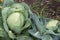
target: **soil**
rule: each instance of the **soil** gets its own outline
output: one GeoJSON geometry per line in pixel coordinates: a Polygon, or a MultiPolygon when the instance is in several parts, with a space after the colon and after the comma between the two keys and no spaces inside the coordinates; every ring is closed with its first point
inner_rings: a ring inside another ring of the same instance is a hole
{"type": "Polygon", "coordinates": [[[60,2],[55,0],[17,0],[18,2],[22,2],[22,1],[27,3],[32,9],[34,12],[35,10],[35,12],[40,14],[42,9],[44,8],[44,11],[42,11],[43,16],[49,18],[60,20],[60,2]]]}

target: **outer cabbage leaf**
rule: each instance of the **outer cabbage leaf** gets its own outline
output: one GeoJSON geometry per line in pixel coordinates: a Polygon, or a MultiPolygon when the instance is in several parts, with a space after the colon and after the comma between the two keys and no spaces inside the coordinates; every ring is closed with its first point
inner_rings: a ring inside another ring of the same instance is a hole
{"type": "Polygon", "coordinates": [[[16,39],[19,40],[34,40],[30,37],[25,35],[20,35],[19,37],[18,35],[16,39]]]}
{"type": "Polygon", "coordinates": [[[44,35],[42,38],[42,40],[53,40],[53,38],[49,35],[44,35]]]}

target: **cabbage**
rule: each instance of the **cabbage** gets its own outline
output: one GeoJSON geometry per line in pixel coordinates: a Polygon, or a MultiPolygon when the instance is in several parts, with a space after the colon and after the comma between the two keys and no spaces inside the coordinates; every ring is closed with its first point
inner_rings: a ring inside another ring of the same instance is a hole
{"type": "Polygon", "coordinates": [[[47,23],[46,27],[47,29],[52,30],[56,30],[57,27],[58,29],[58,22],[60,21],[55,20],[51,20],[47,23]]]}
{"type": "Polygon", "coordinates": [[[27,7],[25,3],[19,3],[21,4],[17,3],[10,6],[11,7],[6,7],[2,9],[2,15],[4,23],[2,24],[6,25],[5,29],[8,33],[9,30],[8,29],[9,29],[15,32],[16,33],[21,33],[21,31],[27,28],[31,25],[31,22],[28,10],[30,9],[28,8],[27,10],[27,7]],[[7,30],[6,28],[7,27],[7,30]]]}

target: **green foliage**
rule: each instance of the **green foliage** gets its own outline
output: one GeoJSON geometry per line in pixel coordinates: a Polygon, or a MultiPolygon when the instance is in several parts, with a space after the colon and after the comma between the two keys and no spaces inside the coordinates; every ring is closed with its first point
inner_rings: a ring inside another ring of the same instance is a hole
{"type": "Polygon", "coordinates": [[[60,2],[60,0],[56,0],[54,1],[60,2]]]}
{"type": "Polygon", "coordinates": [[[49,35],[44,35],[42,38],[42,40],[53,40],[53,38],[49,35]]]}
{"type": "Polygon", "coordinates": [[[18,35],[16,39],[19,40],[34,40],[30,37],[25,35],[20,35],[19,37],[18,35]]]}
{"type": "MultiPolygon", "coordinates": [[[[3,4],[2,12],[2,16],[0,18],[0,35],[1,39],[0,37],[1,40],[16,40],[14,39],[19,40],[41,40],[39,39],[44,40],[59,40],[60,36],[60,23],[59,25],[60,22],[57,20],[46,18],[42,17],[42,13],[41,11],[41,15],[37,15],[30,10],[29,6],[25,3],[24,2],[20,3],[15,3],[14,0],[5,0],[3,4]],[[3,39],[3,38],[4,38],[5,39],[3,39]]],[[[41,10],[44,11],[44,8],[41,10]]]]}
{"type": "Polygon", "coordinates": [[[34,24],[32,25],[32,29],[27,31],[32,35],[35,37],[39,39],[42,39],[42,40],[54,40],[55,38],[54,39],[52,35],[55,35],[56,38],[56,40],[60,39],[58,37],[60,37],[59,35],[60,35],[60,32],[58,32],[59,31],[58,29],[59,29],[60,26],[59,26],[60,25],[58,20],[50,19],[49,18],[43,18],[43,17],[40,17],[34,14],[30,11],[30,15],[31,15],[32,23],[34,24]],[[39,23],[39,22],[41,22],[39,23]],[[47,35],[47,34],[49,34],[47,35]],[[39,21],[38,21],[39,20],[39,21]],[[58,30],[58,31],[57,30],[58,30]],[[51,34],[51,35],[50,35],[51,34]],[[57,36],[57,37],[56,36],[57,36]]]}

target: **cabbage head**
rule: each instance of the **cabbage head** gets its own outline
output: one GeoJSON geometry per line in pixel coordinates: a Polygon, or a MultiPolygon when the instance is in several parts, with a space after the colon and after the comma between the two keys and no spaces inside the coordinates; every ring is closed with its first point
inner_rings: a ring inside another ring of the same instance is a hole
{"type": "Polygon", "coordinates": [[[58,22],[60,21],[56,20],[51,20],[47,23],[46,27],[47,29],[52,30],[56,30],[58,27],[58,22]]]}

